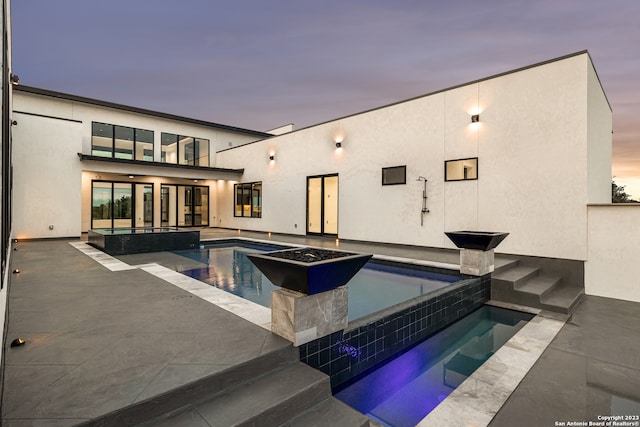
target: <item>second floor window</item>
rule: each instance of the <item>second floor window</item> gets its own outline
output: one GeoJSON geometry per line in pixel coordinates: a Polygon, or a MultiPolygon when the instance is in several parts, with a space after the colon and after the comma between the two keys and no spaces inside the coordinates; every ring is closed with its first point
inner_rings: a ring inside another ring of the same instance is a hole
{"type": "Polygon", "coordinates": [[[91,154],[94,156],[133,160],[153,161],[153,142],[154,136],[152,131],[97,122],[92,122],[92,149],[91,154]]]}
{"type": "Polygon", "coordinates": [[[197,166],[209,167],[209,140],[205,139],[167,133],[161,133],[161,162],[168,163],[197,166]]]}

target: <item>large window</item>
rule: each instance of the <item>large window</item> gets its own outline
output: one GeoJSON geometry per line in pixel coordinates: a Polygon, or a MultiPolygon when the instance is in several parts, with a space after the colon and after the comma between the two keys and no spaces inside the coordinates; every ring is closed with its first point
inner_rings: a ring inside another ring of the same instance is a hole
{"type": "Polygon", "coordinates": [[[248,217],[261,218],[262,210],[262,182],[256,182],[254,183],[250,183],[236,184],[234,187],[236,199],[234,214],[235,217],[248,217]]]}
{"type": "Polygon", "coordinates": [[[451,181],[474,180],[478,179],[478,158],[469,158],[465,159],[461,159],[445,161],[445,181],[451,181]]]}
{"type": "Polygon", "coordinates": [[[91,228],[115,228],[148,227],[153,225],[153,184],[98,181],[92,181],[92,197],[91,228]]]}
{"type": "Polygon", "coordinates": [[[161,161],[167,163],[188,165],[209,167],[209,140],[167,133],[161,133],[161,161]]]}
{"type": "Polygon", "coordinates": [[[153,161],[153,131],[146,130],[114,125],[97,122],[92,122],[92,150],[91,154],[95,156],[134,160],[153,161]]]}

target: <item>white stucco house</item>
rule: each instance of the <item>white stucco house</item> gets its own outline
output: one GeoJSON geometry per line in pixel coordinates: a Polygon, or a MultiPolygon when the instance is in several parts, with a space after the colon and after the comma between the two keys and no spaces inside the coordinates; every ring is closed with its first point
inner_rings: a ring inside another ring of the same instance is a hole
{"type": "Polygon", "coordinates": [[[496,251],[505,254],[580,263],[585,293],[640,301],[640,289],[634,276],[620,268],[636,250],[626,227],[639,219],[640,211],[630,206],[611,206],[611,149],[612,111],[587,50],[533,65],[294,131],[288,126],[268,132],[249,130],[20,85],[14,87],[12,112],[13,168],[13,237],[19,239],[78,237],[92,228],[183,226],[214,227],[302,235],[327,235],[349,240],[381,242],[449,249],[455,248],[443,232],[461,229],[503,231],[511,234],[496,251]],[[616,281],[606,280],[612,268],[616,270],[616,281]]]}

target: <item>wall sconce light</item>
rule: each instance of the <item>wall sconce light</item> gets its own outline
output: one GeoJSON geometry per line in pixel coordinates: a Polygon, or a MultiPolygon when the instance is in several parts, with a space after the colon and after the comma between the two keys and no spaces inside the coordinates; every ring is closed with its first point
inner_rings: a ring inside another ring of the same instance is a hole
{"type": "Polygon", "coordinates": [[[27,342],[23,339],[21,338],[17,338],[13,340],[10,345],[12,347],[16,347],[24,345],[27,342]]]}
{"type": "Polygon", "coordinates": [[[18,75],[11,73],[10,76],[10,80],[11,84],[16,85],[18,85],[20,80],[18,75]]]}
{"type": "Polygon", "coordinates": [[[479,114],[475,114],[471,116],[471,123],[475,123],[479,122],[479,114]]]}
{"type": "Polygon", "coordinates": [[[269,158],[270,161],[274,161],[275,157],[274,155],[270,155],[269,158]]]}
{"type": "Polygon", "coordinates": [[[12,120],[11,123],[11,125],[16,126],[18,125],[18,122],[16,120],[12,120]]]}
{"type": "Polygon", "coordinates": [[[342,147],[342,143],[340,142],[336,142],[335,146],[337,147],[335,148],[340,148],[342,147]]]}

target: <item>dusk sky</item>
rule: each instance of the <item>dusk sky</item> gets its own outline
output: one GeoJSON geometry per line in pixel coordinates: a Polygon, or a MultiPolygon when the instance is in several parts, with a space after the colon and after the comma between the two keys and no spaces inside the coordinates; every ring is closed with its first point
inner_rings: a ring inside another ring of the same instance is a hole
{"type": "Polygon", "coordinates": [[[287,0],[274,1],[146,0],[16,0],[12,1],[13,67],[22,84],[256,130],[265,130],[290,123],[299,128],[445,88],[575,52],[588,49],[614,112],[613,176],[635,198],[640,198],[640,122],[633,111],[640,111],[640,0],[448,1],[389,1],[373,0],[308,2],[287,0]]]}

